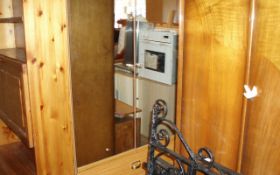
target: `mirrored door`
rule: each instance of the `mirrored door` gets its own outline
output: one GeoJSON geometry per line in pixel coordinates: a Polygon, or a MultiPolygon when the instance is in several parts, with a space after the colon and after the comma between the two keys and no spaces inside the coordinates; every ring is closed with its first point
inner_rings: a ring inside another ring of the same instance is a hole
{"type": "Polygon", "coordinates": [[[154,101],[160,99],[166,100],[169,110],[167,118],[174,121],[175,115],[175,101],[177,62],[177,45],[178,0],[160,0],[156,1],[148,0],[115,0],[115,3],[111,0],[86,0],[82,2],[75,0],[69,0],[69,32],[71,67],[71,76],[76,155],[76,159],[78,167],[121,153],[148,143],[150,129],[151,111],[154,101]],[[156,5],[157,10],[153,10],[156,5]]]}
{"type": "MultiPolygon", "coordinates": [[[[136,121],[141,121],[138,130],[135,131],[136,138],[139,138],[137,146],[144,145],[148,143],[150,132],[150,126],[152,114],[151,115],[152,108],[156,100],[161,99],[165,101],[168,108],[168,112],[166,118],[175,123],[175,108],[177,76],[178,43],[178,24],[179,0],[146,0],[146,8],[145,12],[136,13],[135,22],[136,33],[135,36],[136,40],[135,47],[136,52],[134,65],[135,69],[135,115],[136,121]],[[142,111],[137,111],[138,107],[142,111]]],[[[140,4],[142,0],[135,0],[140,4]]]]}

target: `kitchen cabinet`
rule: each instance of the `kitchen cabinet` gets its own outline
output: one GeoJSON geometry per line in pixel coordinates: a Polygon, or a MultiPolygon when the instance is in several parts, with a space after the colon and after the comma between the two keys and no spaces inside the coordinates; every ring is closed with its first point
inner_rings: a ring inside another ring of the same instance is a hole
{"type": "Polygon", "coordinates": [[[28,83],[27,78],[26,65],[24,61],[25,57],[25,53],[23,49],[1,49],[0,52],[0,98],[0,117],[5,123],[22,141],[24,143],[30,147],[33,147],[31,118],[29,102],[29,98],[28,83]]]}
{"type": "MultiPolygon", "coordinates": [[[[140,146],[141,138],[140,128],[141,124],[141,118],[137,118],[134,120],[133,116],[134,110],[133,106],[130,105],[118,100],[115,100],[115,107],[114,128],[114,153],[117,154],[128,150],[133,149],[135,144],[139,147],[140,146]],[[134,137],[134,133],[136,136],[136,144],[135,142],[134,137]],[[134,127],[135,129],[135,134],[134,131],[134,127]],[[136,121],[136,125],[135,127],[135,123],[136,121]]],[[[141,112],[141,109],[137,108],[136,109],[136,113],[141,112]]]]}
{"type": "MultiPolygon", "coordinates": [[[[115,154],[121,153],[122,152],[127,151],[134,148],[134,118],[132,117],[127,117],[119,118],[115,117],[115,145],[114,150],[115,148],[115,154]]],[[[137,147],[140,146],[141,132],[140,134],[141,118],[136,118],[136,143],[137,147]]]]}
{"type": "MultiPolygon", "coordinates": [[[[142,110],[136,113],[138,118],[141,118],[141,135],[147,138],[149,137],[149,130],[151,118],[151,113],[152,107],[157,99],[163,99],[167,103],[168,109],[168,113],[166,117],[168,120],[175,121],[175,112],[176,84],[169,85],[151,80],[137,76],[136,79],[136,107],[142,110]]],[[[133,78],[131,74],[125,73],[118,70],[115,73],[115,98],[130,105],[133,105],[133,78]]]]}
{"type": "MultiPolygon", "coordinates": [[[[127,104],[132,105],[133,105],[133,76],[132,72],[128,73],[125,73],[120,70],[116,70],[114,74],[114,78],[115,84],[114,82],[115,99],[117,99],[127,104]]],[[[136,81],[138,85],[139,83],[139,78],[136,78],[136,81]]]]}

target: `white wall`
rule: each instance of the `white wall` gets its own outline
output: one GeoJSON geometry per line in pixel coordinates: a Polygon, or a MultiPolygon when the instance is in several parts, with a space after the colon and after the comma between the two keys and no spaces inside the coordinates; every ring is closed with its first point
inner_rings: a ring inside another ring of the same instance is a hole
{"type": "Polygon", "coordinates": [[[133,14],[140,15],[140,14],[145,17],[146,17],[146,0],[115,0],[115,27],[119,27],[118,26],[116,22],[116,21],[120,19],[125,19],[127,18],[127,14],[133,14]],[[135,8],[135,4],[136,6],[138,8],[135,8]]]}

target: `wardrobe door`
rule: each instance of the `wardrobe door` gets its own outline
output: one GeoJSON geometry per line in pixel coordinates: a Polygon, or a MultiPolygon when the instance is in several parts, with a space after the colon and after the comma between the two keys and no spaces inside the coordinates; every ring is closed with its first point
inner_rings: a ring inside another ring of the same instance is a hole
{"type": "Polygon", "coordinates": [[[186,139],[195,152],[201,147],[206,146],[210,148],[215,154],[216,161],[221,163],[233,169],[236,169],[239,149],[240,134],[242,119],[242,109],[244,76],[246,63],[247,45],[249,17],[249,0],[229,0],[225,1],[213,0],[187,0],[183,3],[184,8],[183,51],[183,61],[183,70],[182,75],[179,70],[179,76],[183,76],[179,85],[179,89],[183,89],[177,93],[182,93],[181,108],[178,113],[177,124],[181,123],[181,129],[186,139]]]}
{"type": "Polygon", "coordinates": [[[114,147],[113,143],[114,139],[114,94],[113,59],[113,0],[86,0],[82,1],[76,0],[69,0],[68,3],[69,37],[69,41],[71,64],[71,76],[72,88],[73,108],[76,150],[77,163],[78,167],[85,165],[112,155],[114,151],[114,147]]]}
{"type": "Polygon", "coordinates": [[[278,1],[270,0],[258,0],[256,3],[255,20],[253,40],[252,57],[250,79],[250,86],[256,85],[259,91],[259,96],[248,102],[247,113],[247,118],[245,134],[244,150],[242,166],[242,173],[248,175],[265,175],[280,174],[280,168],[279,164],[280,156],[280,139],[279,141],[280,133],[280,101],[279,97],[280,87],[280,25],[280,5],[278,1]]]}

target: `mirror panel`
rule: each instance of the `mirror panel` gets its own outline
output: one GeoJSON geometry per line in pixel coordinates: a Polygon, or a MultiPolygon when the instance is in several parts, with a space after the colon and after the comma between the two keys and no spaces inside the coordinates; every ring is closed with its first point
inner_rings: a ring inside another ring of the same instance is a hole
{"type": "Polygon", "coordinates": [[[71,75],[74,124],[77,166],[82,166],[109,156],[113,155],[114,151],[114,122],[113,124],[114,102],[113,63],[113,34],[112,30],[113,26],[113,2],[110,0],[86,0],[82,1],[76,0],[69,0],[69,10],[70,43],[71,75]]]}
{"type": "MultiPolygon", "coordinates": [[[[167,103],[168,111],[166,118],[171,121],[175,122],[175,106],[177,70],[178,44],[178,18],[179,0],[147,0],[147,10],[146,19],[138,16],[136,17],[137,31],[137,36],[136,40],[137,46],[137,62],[135,68],[137,73],[136,78],[136,106],[141,109],[141,112],[137,112],[135,115],[137,119],[141,119],[141,127],[140,131],[141,145],[147,144],[150,135],[151,111],[156,100],[161,99],[167,103]]],[[[161,126],[159,129],[166,128],[161,126]]]]}
{"type": "Polygon", "coordinates": [[[115,4],[110,0],[86,0],[82,2],[75,0],[69,0],[69,35],[71,66],[72,93],[77,167],[79,167],[116,154],[147,144],[150,130],[151,110],[154,103],[157,99],[164,99],[167,103],[169,111],[167,118],[174,121],[175,115],[177,40],[178,36],[176,32],[177,22],[178,0],[171,1],[161,0],[161,6],[158,6],[157,1],[145,0],[115,0],[115,4]],[[170,43],[150,42],[148,38],[154,36],[162,37],[170,43]],[[150,10],[154,6],[158,7],[155,13],[161,13],[160,17],[154,17],[150,10]],[[144,39],[144,35],[152,35],[144,39]],[[169,38],[165,38],[166,32],[169,38]],[[147,57],[148,62],[143,60],[147,57]]]}

